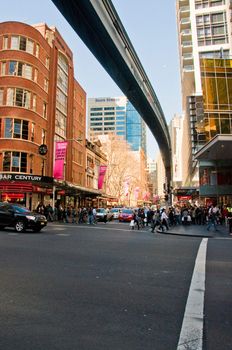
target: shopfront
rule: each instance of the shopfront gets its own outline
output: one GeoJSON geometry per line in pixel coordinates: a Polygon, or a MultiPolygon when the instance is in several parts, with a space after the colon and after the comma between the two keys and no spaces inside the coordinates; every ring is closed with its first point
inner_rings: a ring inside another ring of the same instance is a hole
{"type": "Polygon", "coordinates": [[[9,173],[0,173],[0,201],[7,201],[13,203],[17,203],[23,205],[27,207],[31,210],[35,210],[37,206],[40,201],[46,202],[50,202],[52,199],[52,194],[53,178],[51,177],[36,175],[21,174],[9,173]]]}

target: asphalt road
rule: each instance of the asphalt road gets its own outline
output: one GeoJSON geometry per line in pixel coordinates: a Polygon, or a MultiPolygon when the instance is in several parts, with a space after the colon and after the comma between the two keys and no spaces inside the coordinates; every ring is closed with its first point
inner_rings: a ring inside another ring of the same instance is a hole
{"type": "MultiPolygon", "coordinates": [[[[173,350],[177,347],[196,258],[202,238],[153,234],[149,231],[132,231],[127,224],[119,224],[115,223],[99,224],[95,227],[52,223],[39,234],[26,233],[18,234],[9,229],[0,232],[0,350],[173,350]]],[[[232,268],[232,241],[228,239],[209,239],[207,251],[205,304],[204,315],[204,337],[203,350],[231,350],[232,304],[231,300],[232,290],[231,272],[232,268]]],[[[192,349],[186,345],[186,349],[192,349]]]]}

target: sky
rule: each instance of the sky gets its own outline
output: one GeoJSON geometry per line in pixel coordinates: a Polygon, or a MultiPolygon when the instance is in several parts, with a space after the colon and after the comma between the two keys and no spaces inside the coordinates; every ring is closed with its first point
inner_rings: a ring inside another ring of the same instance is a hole
{"type": "MultiPolygon", "coordinates": [[[[175,0],[165,0],[161,1],[157,0],[112,0],[118,14],[136,52],[154,89],[162,107],[167,122],[168,124],[175,114],[181,114],[181,95],[178,51],[176,17],[175,10],[175,0]]],[[[101,66],[93,55],[74,31],[55,6],[51,0],[8,0],[1,3],[0,21],[18,21],[30,24],[45,22],[50,26],[56,26],[58,30],[72,51],[74,56],[74,62],[75,76],[87,94],[87,98],[94,97],[114,97],[124,95],[121,91],[101,66]]],[[[158,151],[158,146],[155,139],[149,130],[147,132],[147,152],[149,157],[154,159],[158,151]]]]}

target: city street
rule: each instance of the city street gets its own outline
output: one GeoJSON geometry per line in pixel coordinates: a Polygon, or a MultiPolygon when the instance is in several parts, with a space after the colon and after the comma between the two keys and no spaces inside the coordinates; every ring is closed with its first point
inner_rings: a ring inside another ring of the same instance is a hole
{"type": "MultiPolygon", "coordinates": [[[[9,350],[119,350],[173,350],[177,349],[181,331],[195,263],[202,241],[207,245],[206,268],[206,282],[203,330],[204,338],[202,350],[227,350],[231,347],[232,305],[231,297],[232,293],[231,271],[232,265],[232,241],[229,237],[204,239],[200,237],[191,237],[163,234],[152,234],[149,229],[138,230],[130,230],[128,223],[111,222],[106,224],[100,223],[95,226],[55,223],[51,223],[39,234],[28,233],[18,234],[12,229],[0,230],[0,274],[1,278],[0,289],[1,300],[0,349],[9,350]]],[[[194,349],[186,344],[178,349],[194,349]]]]}

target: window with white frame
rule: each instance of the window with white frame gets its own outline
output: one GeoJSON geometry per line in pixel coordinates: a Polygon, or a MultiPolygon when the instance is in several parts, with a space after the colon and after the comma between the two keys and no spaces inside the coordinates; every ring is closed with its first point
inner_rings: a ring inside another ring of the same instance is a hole
{"type": "Polygon", "coordinates": [[[14,61],[10,61],[9,63],[8,70],[8,74],[11,75],[20,76],[31,80],[32,78],[32,66],[22,62],[14,61]]]}
{"type": "Polygon", "coordinates": [[[7,62],[3,61],[1,63],[1,76],[5,76],[6,72],[6,63],[7,62]]]}
{"type": "Polygon", "coordinates": [[[10,48],[14,50],[18,50],[25,51],[31,54],[33,54],[34,50],[34,41],[30,39],[23,36],[12,36],[11,39],[11,44],[10,48]]]}
{"type": "Polygon", "coordinates": [[[8,36],[4,36],[3,39],[3,49],[8,49],[8,36]]]}
{"type": "Polygon", "coordinates": [[[9,106],[15,106],[27,108],[29,109],[31,105],[31,92],[27,90],[25,90],[21,88],[8,88],[7,91],[7,100],[6,105],[9,106]]]}

